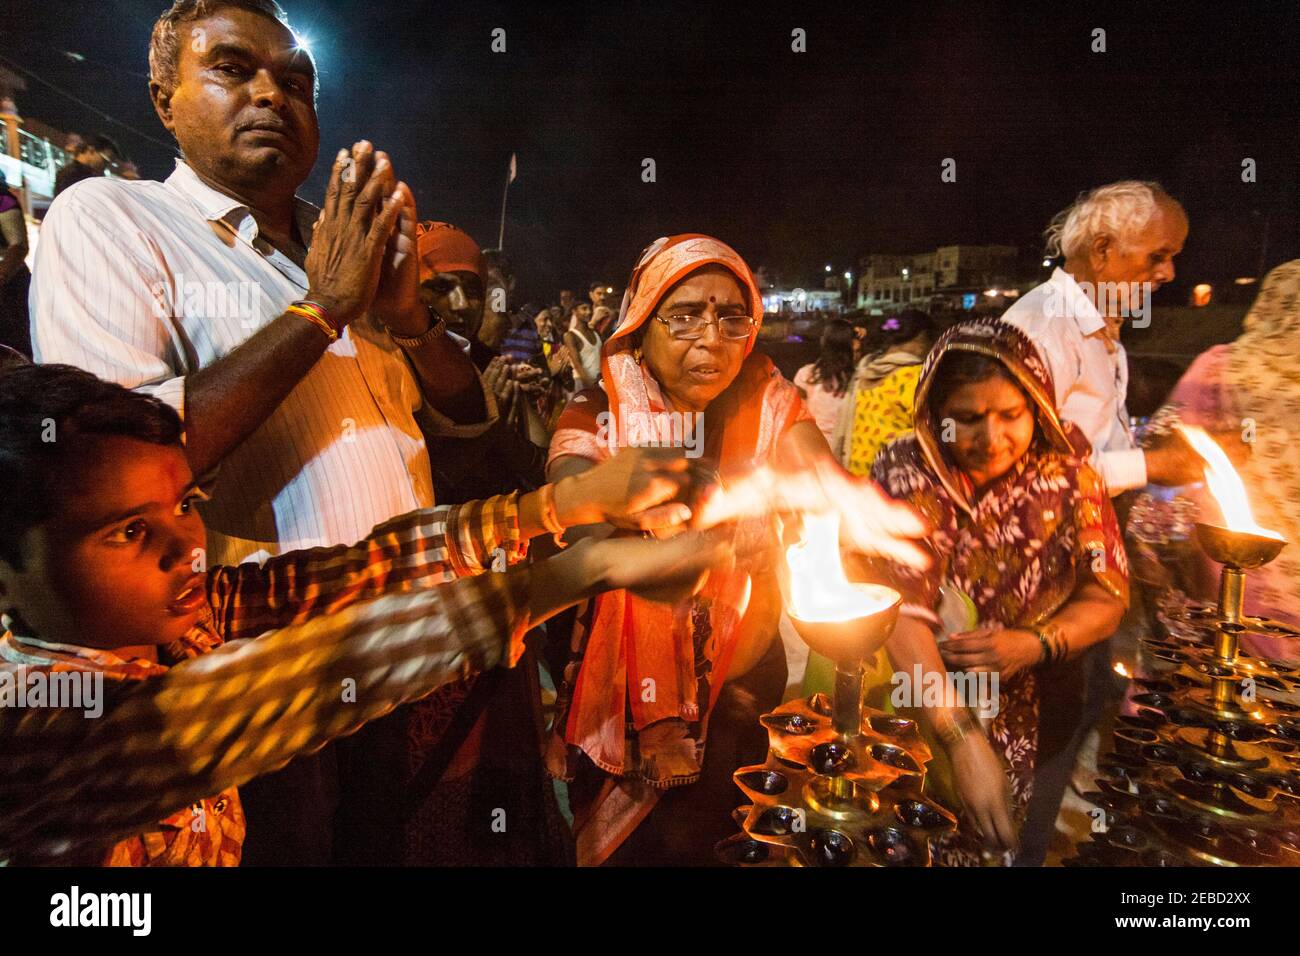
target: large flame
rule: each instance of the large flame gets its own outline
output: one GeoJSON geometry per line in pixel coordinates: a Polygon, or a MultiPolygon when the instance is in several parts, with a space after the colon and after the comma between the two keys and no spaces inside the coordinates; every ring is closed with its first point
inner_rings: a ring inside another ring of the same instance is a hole
{"type": "Polygon", "coordinates": [[[1195,450],[1207,462],[1204,471],[1207,485],[1220,507],[1225,523],[1230,530],[1278,539],[1282,535],[1261,527],[1255,521],[1243,483],[1222,448],[1201,428],[1194,426],[1177,425],[1178,429],[1195,450]]]}
{"type": "Polygon", "coordinates": [[[839,515],[844,542],[855,550],[887,558],[922,571],[930,565],[929,555],[914,543],[928,535],[929,527],[909,505],[888,499],[872,481],[851,476],[829,458],[802,469],[778,473],[766,465],[758,468],[742,478],[714,486],[695,512],[694,526],[705,529],[722,523],[774,514],[824,515],[830,511],[839,515]]]}
{"type": "Polygon", "coordinates": [[[839,540],[840,515],[832,511],[821,514],[805,513],[803,539],[787,548],[786,559],[789,571],[789,598],[786,610],[792,618],[810,622],[833,622],[850,620],[870,615],[886,608],[897,598],[897,592],[879,585],[849,582],[840,557],[839,540]]]}

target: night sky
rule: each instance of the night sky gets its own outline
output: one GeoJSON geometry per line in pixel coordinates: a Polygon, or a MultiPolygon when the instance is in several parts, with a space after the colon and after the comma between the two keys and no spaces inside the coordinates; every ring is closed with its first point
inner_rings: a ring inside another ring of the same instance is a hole
{"type": "MultiPolygon", "coordinates": [[[[1244,275],[1299,255],[1300,25],[1295,4],[1154,5],[928,4],[584,4],[402,3],[287,0],[291,23],[311,40],[321,71],[322,155],[364,136],[392,154],[398,174],[414,187],[421,217],[455,221],[486,246],[495,244],[502,188],[511,151],[519,155],[519,178],[511,188],[505,242],[526,294],[539,299],[598,277],[622,284],[638,251],[661,234],[691,230],[715,234],[791,283],[807,281],[825,262],[844,272],[867,252],[919,252],[950,242],[1033,244],[1049,218],[1083,188],[1125,177],[1160,179],[1187,206],[1193,226],[1178,278],[1244,275]],[[1241,183],[1243,157],[1258,161],[1258,183],[1241,183]],[[957,183],[940,181],[943,158],[957,159],[957,183]],[[494,27],[506,29],[507,53],[489,51],[494,27]],[[1107,53],[1091,53],[1092,28],[1105,28],[1107,53]],[[806,29],[807,53],[791,52],[791,30],[806,29]],[[656,160],[657,183],[640,180],[645,157],[656,160]]],[[[157,140],[168,140],[147,99],[147,40],[160,0],[6,0],[0,54],[157,140]]],[[[168,151],[29,80],[20,111],[60,128],[113,135],[148,178],[164,178],[172,166],[168,151]]],[[[301,192],[318,202],[327,164],[321,163],[301,192]]]]}

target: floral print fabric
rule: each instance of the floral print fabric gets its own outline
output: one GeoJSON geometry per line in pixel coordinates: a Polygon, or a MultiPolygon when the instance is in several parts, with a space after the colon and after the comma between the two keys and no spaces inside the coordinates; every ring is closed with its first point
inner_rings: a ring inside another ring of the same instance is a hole
{"type": "MultiPolygon", "coordinates": [[[[889,495],[915,506],[935,530],[927,544],[934,563],[923,573],[890,564],[887,582],[901,591],[906,602],[937,610],[940,586],[946,583],[970,596],[977,610],[977,627],[1015,628],[1038,624],[1057,612],[1084,581],[1093,580],[1122,601],[1128,600],[1128,567],[1118,524],[1104,485],[1087,460],[1087,449],[1070,426],[1059,425],[1049,401],[1053,393],[1049,374],[1024,334],[1002,322],[960,323],[941,339],[925,364],[916,411],[917,434],[892,442],[877,458],[871,475],[889,495]],[[1034,442],[1016,466],[978,494],[939,442],[932,411],[923,401],[946,353],[963,349],[993,356],[1009,368],[1037,409],[1039,424],[1034,442]]],[[[1000,682],[999,710],[987,732],[1008,770],[1014,810],[1020,818],[1030,799],[1037,746],[1038,699],[1034,672],[1029,669],[1000,682]]],[[[980,865],[981,856],[973,829],[968,825],[936,848],[939,862],[954,865],[980,865]]]]}

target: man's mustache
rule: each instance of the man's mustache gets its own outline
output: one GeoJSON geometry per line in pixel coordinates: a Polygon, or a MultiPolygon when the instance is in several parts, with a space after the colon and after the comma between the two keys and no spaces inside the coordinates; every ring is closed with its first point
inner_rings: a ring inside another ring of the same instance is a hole
{"type": "Polygon", "coordinates": [[[292,128],[282,120],[275,118],[260,118],[241,123],[236,126],[236,132],[242,132],[255,130],[281,133],[287,136],[291,136],[293,132],[292,128]]]}

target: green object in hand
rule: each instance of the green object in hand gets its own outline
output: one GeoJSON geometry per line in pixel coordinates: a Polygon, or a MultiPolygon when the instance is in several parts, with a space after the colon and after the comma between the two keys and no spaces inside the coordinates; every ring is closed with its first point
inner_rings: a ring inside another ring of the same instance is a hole
{"type": "Polygon", "coordinates": [[[940,587],[940,599],[936,609],[942,628],[941,640],[951,634],[963,633],[974,629],[978,622],[978,613],[972,598],[948,582],[940,587]]]}

